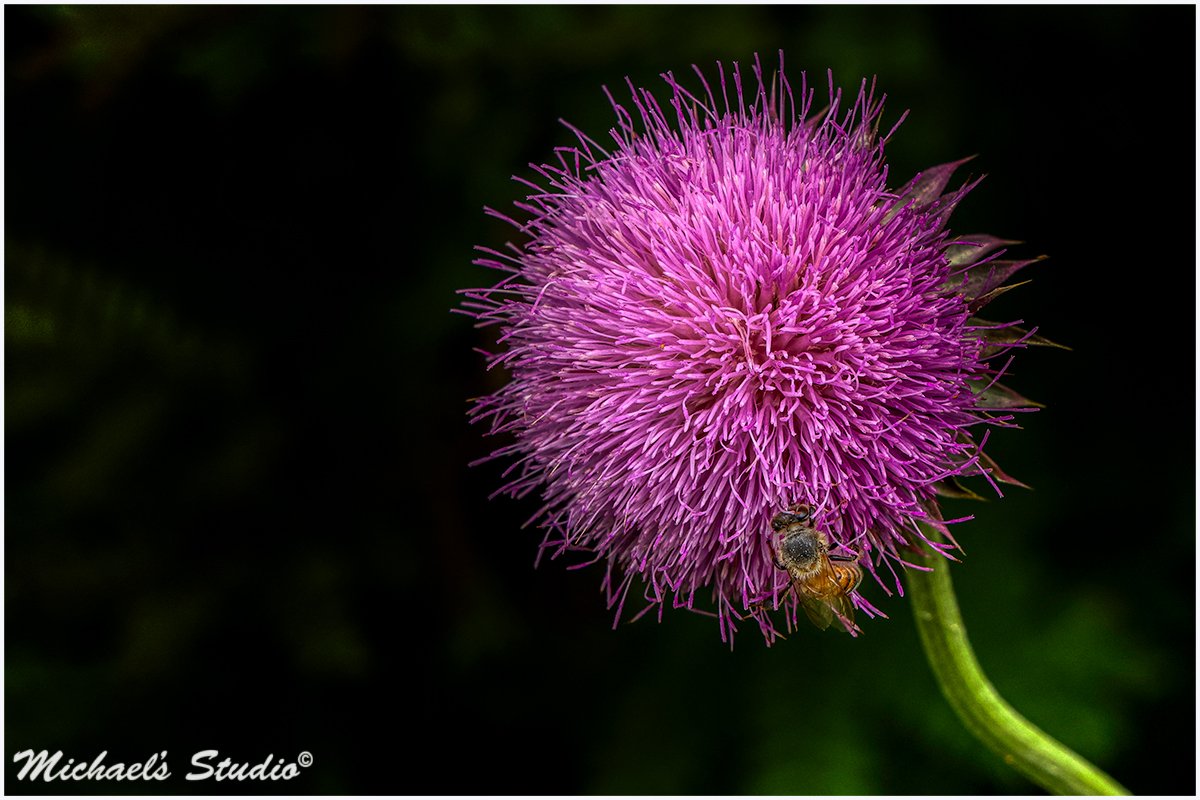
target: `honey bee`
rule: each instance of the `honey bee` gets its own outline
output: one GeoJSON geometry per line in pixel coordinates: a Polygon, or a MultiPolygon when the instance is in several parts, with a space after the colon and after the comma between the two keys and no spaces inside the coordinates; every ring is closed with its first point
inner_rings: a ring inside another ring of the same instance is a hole
{"type": "Polygon", "coordinates": [[[804,503],[779,513],[772,519],[772,529],[780,535],[775,544],[776,565],[790,574],[793,587],[809,619],[820,629],[826,630],[837,616],[848,630],[854,628],[854,608],[849,596],[858,586],[862,578],[862,571],[854,557],[842,555],[829,555],[826,535],[815,528],[812,508],[804,503]]]}

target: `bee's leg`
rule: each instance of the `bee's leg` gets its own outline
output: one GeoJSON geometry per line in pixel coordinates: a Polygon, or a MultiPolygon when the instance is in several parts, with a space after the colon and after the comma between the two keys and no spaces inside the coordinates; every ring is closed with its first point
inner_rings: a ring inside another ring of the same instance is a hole
{"type": "Polygon", "coordinates": [[[775,565],[778,569],[786,569],[785,565],[779,560],[778,555],[773,554],[773,561],[775,565]]]}
{"type": "Polygon", "coordinates": [[[766,614],[768,612],[774,610],[771,604],[767,603],[766,601],[756,603],[752,605],[752,611],[754,615],[766,614]]]}
{"type": "MultiPolygon", "coordinates": [[[[765,601],[754,604],[754,610],[757,613],[766,615],[768,611],[779,610],[779,607],[765,601]]],[[[784,640],[788,637],[777,630],[768,618],[768,626],[771,636],[784,640]]]]}

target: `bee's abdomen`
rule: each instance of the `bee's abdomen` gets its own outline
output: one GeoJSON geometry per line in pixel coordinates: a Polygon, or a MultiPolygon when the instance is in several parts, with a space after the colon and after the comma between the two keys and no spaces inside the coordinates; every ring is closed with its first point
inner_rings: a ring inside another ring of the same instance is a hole
{"type": "Polygon", "coordinates": [[[838,563],[835,569],[835,580],[839,588],[843,594],[848,594],[854,591],[860,583],[862,579],[862,571],[860,566],[855,563],[838,563]]]}

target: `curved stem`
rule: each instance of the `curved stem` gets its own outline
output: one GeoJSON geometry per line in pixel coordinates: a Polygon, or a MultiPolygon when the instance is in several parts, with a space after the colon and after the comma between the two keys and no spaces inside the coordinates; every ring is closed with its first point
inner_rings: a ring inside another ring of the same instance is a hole
{"type": "MultiPolygon", "coordinates": [[[[1019,772],[1051,793],[1067,795],[1128,795],[1128,791],[1103,772],[1026,720],[999,695],[982,671],[970,645],[961,617],[948,569],[950,562],[928,550],[915,560],[919,565],[934,568],[931,572],[908,570],[908,576],[917,627],[928,659],[943,693],[956,713],[973,734],[1019,772]]],[[[932,540],[936,534],[927,528],[925,533],[932,540]]]]}

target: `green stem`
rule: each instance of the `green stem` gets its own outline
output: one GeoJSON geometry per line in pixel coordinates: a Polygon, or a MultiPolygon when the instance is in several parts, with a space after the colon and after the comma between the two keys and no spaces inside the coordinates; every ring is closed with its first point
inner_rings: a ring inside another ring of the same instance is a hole
{"type": "MultiPolygon", "coordinates": [[[[1008,764],[1050,793],[1063,795],[1129,795],[1128,791],[1103,772],[1026,720],[999,695],[982,671],[967,638],[948,569],[950,562],[930,551],[915,560],[920,565],[934,568],[931,572],[908,570],[908,580],[917,626],[927,657],[945,697],[969,730],[1008,764]]],[[[925,528],[926,535],[933,539],[936,534],[925,528]]]]}

